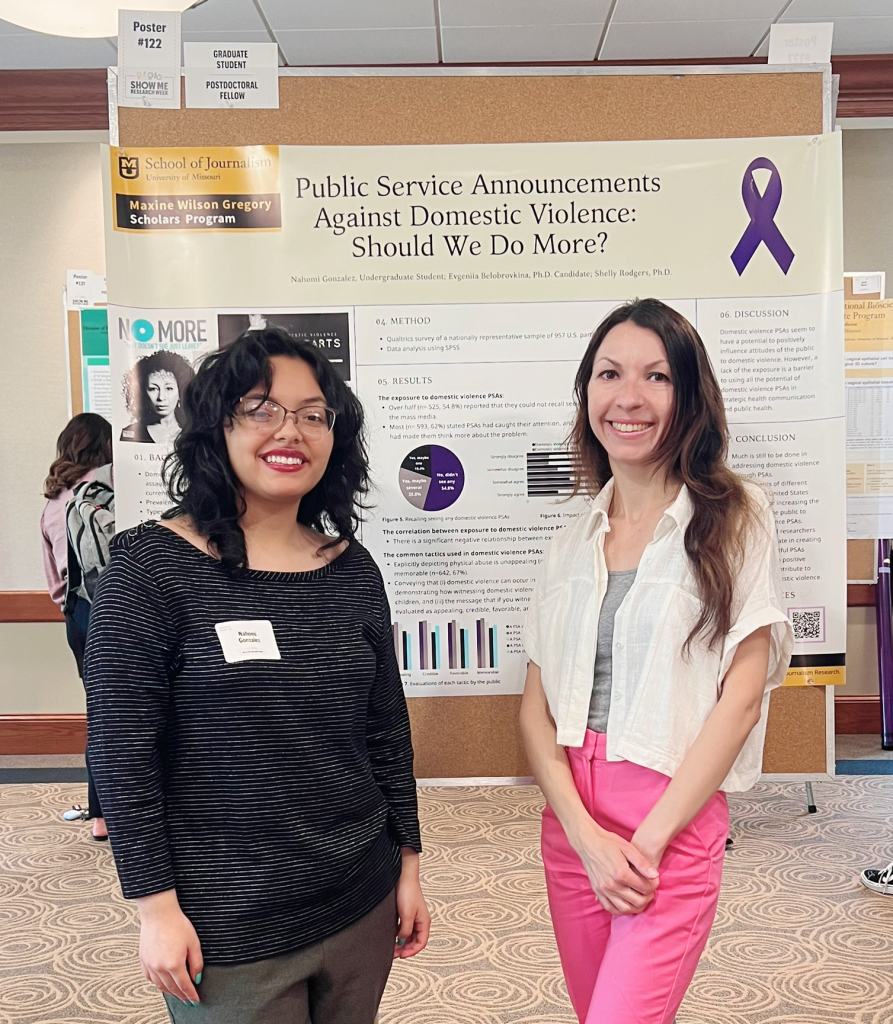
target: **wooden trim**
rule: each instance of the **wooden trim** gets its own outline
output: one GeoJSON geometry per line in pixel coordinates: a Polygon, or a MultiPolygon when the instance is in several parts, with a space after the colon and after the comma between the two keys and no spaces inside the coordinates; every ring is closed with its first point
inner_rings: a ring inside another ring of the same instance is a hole
{"type": "MultiPolygon", "coordinates": [[[[47,622],[62,622],[65,618],[45,591],[0,591],[0,623],[47,622]]],[[[847,588],[847,607],[875,606],[875,586],[871,584],[850,584],[847,588]]]]}
{"type": "Polygon", "coordinates": [[[85,750],[87,730],[86,714],[39,714],[35,715],[0,715],[0,755],[67,754],[81,754],[85,750]]]}
{"type": "MultiPolygon", "coordinates": [[[[83,753],[86,743],[86,716],[81,714],[47,715],[0,715],[0,755],[63,754],[83,753]]],[[[880,734],[880,697],[868,695],[837,695],[835,699],[835,733],[840,734],[880,734]]]]}
{"type": "Polygon", "coordinates": [[[106,68],[94,69],[62,70],[0,70],[0,131],[43,131],[108,130],[108,97],[106,68]]]}
{"type": "Polygon", "coordinates": [[[0,591],[0,623],[25,622],[61,622],[65,619],[58,607],[50,598],[46,591],[0,591]]]}
{"type": "Polygon", "coordinates": [[[873,584],[848,584],[847,589],[847,607],[863,607],[870,606],[874,607],[876,603],[876,586],[873,584]]]}
{"type": "MultiPolygon", "coordinates": [[[[0,131],[37,131],[108,130],[107,74],[105,69],[0,70],[0,131]]],[[[875,55],[849,55],[832,58],[832,72],[841,76],[837,113],[838,117],[893,117],[893,54],[875,55]]],[[[766,58],[733,58],[580,62],[559,62],[451,65],[473,67],[557,67],[578,66],[601,67],[631,67],[753,65],[766,64],[766,58]]],[[[422,67],[446,65],[412,65],[422,67]]]]}
{"type": "Polygon", "coordinates": [[[837,117],[893,117],[893,54],[881,55],[851,55],[832,58],[832,73],[840,75],[840,88],[837,111],[837,117]]]}
{"type": "MultiPolygon", "coordinates": [[[[0,715],[0,755],[59,754],[82,753],[86,743],[86,716],[81,714],[47,715],[0,715]]],[[[880,697],[869,695],[837,695],[835,699],[835,733],[840,734],[880,734],[880,697]]]]}
{"type": "Polygon", "coordinates": [[[880,734],[881,724],[880,697],[872,695],[844,695],[835,695],[835,733],[840,734],[880,734]]]}

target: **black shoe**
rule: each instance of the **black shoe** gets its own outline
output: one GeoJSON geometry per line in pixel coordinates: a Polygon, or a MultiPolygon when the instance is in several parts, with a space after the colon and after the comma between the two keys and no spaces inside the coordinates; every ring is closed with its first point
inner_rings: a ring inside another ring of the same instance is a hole
{"type": "Polygon", "coordinates": [[[860,880],[863,885],[875,892],[893,896],[893,861],[885,867],[880,869],[867,869],[863,870],[860,876],[860,880]]]}

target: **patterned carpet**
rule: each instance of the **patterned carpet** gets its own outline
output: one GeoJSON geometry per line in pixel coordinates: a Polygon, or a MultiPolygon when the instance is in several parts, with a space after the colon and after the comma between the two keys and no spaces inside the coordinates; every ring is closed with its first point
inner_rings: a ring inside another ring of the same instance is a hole
{"type": "MultiPolygon", "coordinates": [[[[730,801],[735,842],[727,857],[722,897],[712,938],[678,1017],[679,1024],[891,1024],[893,1020],[893,898],[870,894],[855,881],[860,869],[893,859],[893,779],[861,777],[816,785],[819,814],[806,815],[802,786],[763,785],[730,801]]],[[[422,790],[425,888],[435,920],[430,948],[415,960],[396,963],[382,1008],[381,1024],[573,1024],[550,928],[538,849],[539,792],[533,787],[468,788],[422,790]]],[[[5,1024],[165,1024],[167,1017],[158,995],[141,977],[136,958],[137,932],[133,910],[119,895],[109,848],[89,841],[88,826],[61,822],[59,814],[85,794],[76,785],[12,785],[0,788],[0,1023],[5,1024]]]]}

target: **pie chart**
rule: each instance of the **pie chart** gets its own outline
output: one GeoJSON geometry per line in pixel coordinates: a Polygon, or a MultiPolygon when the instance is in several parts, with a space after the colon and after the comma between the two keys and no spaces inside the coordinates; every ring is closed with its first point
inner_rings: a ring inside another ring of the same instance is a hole
{"type": "Polygon", "coordinates": [[[399,486],[406,500],[416,508],[433,512],[441,511],[452,505],[461,494],[464,486],[464,470],[457,456],[447,448],[434,444],[417,447],[405,457],[399,470],[399,486]]]}

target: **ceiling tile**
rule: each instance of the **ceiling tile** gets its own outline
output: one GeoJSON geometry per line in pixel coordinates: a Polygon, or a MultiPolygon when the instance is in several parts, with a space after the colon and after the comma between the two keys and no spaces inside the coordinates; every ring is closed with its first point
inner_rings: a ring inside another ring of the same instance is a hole
{"type": "Polygon", "coordinates": [[[767,21],[688,22],[627,24],[611,22],[600,57],[605,60],[672,59],[748,56],[760,41],[768,26],[767,21]]]}
{"type": "Polygon", "coordinates": [[[259,30],[219,31],[212,30],[198,31],[182,31],[182,41],[195,42],[228,43],[252,43],[256,42],[263,43],[274,43],[266,29],[259,30]]]}
{"type": "Polygon", "coordinates": [[[280,46],[290,66],[366,65],[373,64],[420,64],[437,63],[438,59],[436,33],[432,28],[421,28],[373,30],[365,29],[345,29],[338,31],[276,31],[280,46]]]}
{"type": "Polygon", "coordinates": [[[883,54],[893,52],[893,14],[887,17],[841,18],[834,19],[834,27],[831,52],[835,55],[860,54],[883,54]]]}
{"type": "Polygon", "coordinates": [[[16,33],[0,34],[0,69],[60,69],[103,68],[116,63],[116,51],[107,39],[78,39],[24,31],[18,27],[16,33]]]}
{"type": "Polygon", "coordinates": [[[434,28],[434,0],[327,0],[323,3],[318,0],[260,0],[261,6],[272,28],[278,35],[281,31],[323,29],[338,30],[434,28]]]}
{"type": "Polygon", "coordinates": [[[588,25],[596,23],[603,25],[611,6],[611,0],[440,0],[440,20],[443,27],[556,25],[579,24],[588,25]]]}
{"type": "Polygon", "coordinates": [[[794,0],[780,21],[785,23],[834,21],[832,52],[837,55],[868,53],[893,53],[893,2],[889,0],[794,0]]]}
{"type": "Polygon", "coordinates": [[[265,31],[265,26],[252,0],[208,0],[199,7],[182,12],[181,29],[183,34],[203,31],[226,32],[239,32],[244,30],[265,31]]]}
{"type": "Polygon", "coordinates": [[[891,0],[794,0],[780,20],[785,21],[827,21],[842,18],[861,18],[890,16],[893,11],[891,0]]]}
{"type": "Polygon", "coordinates": [[[442,28],[443,61],[447,63],[484,63],[548,61],[582,61],[594,59],[603,25],[593,25],[514,26],[504,27],[442,28]]]}
{"type": "Polygon", "coordinates": [[[785,0],[746,0],[745,4],[738,0],[644,0],[617,0],[611,23],[675,22],[732,21],[738,19],[745,10],[748,20],[766,19],[767,24],[776,18],[785,7],[785,0]]]}

